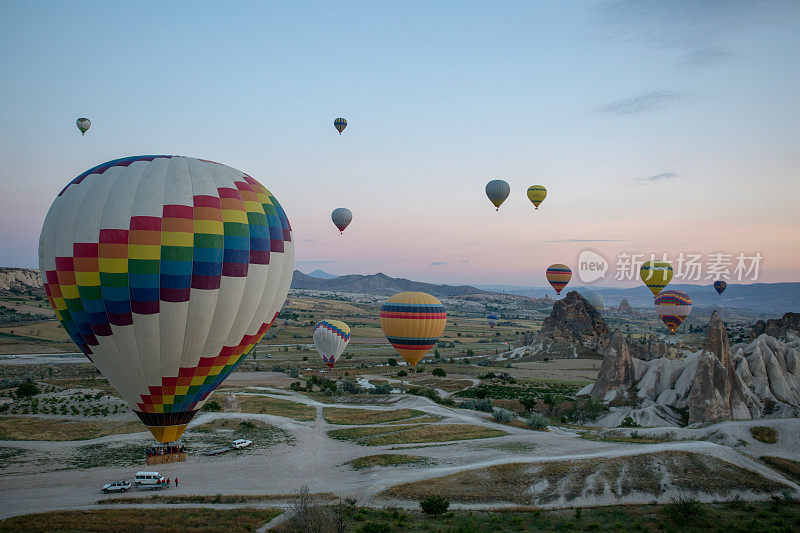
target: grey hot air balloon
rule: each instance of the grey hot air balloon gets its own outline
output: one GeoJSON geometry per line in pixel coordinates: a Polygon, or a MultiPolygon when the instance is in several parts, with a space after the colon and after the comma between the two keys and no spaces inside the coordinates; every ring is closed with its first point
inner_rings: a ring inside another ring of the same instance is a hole
{"type": "Polygon", "coordinates": [[[331,218],[336,227],[340,230],[342,234],[346,227],[351,223],[352,219],[352,213],[349,209],[345,208],[337,208],[331,213],[331,218]]]}
{"type": "Polygon", "coordinates": [[[510,194],[510,186],[506,181],[497,179],[487,183],[485,190],[487,196],[496,208],[498,212],[500,206],[510,194]]]}
{"type": "Polygon", "coordinates": [[[598,293],[592,290],[584,288],[578,289],[578,291],[584,299],[598,311],[602,311],[604,307],[604,302],[602,296],[598,293]]]}

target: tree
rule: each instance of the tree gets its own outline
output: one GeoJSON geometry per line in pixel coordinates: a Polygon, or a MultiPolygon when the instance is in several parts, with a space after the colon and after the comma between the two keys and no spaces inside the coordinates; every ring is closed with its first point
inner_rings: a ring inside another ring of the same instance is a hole
{"type": "Polygon", "coordinates": [[[221,405],[216,401],[214,400],[210,400],[204,404],[203,408],[202,408],[204,411],[215,412],[221,411],[222,409],[221,405]]]}
{"type": "Polygon", "coordinates": [[[22,382],[17,387],[16,394],[18,398],[29,397],[33,396],[39,393],[39,389],[35,383],[31,382],[22,382]]]}
{"type": "Polygon", "coordinates": [[[421,510],[426,514],[436,516],[444,513],[449,507],[449,500],[440,496],[431,496],[424,498],[419,501],[421,510]]]}
{"type": "Polygon", "coordinates": [[[398,365],[398,362],[396,358],[389,358],[388,360],[388,364],[390,367],[394,367],[398,365]]]}
{"type": "Polygon", "coordinates": [[[432,375],[436,377],[445,377],[447,374],[445,370],[439,367],[432,369],[432,375]]]}
{"type": "Polygon", "coordinates": [[[518,401],[524,406],[526,410],[531,411],[536,407],[537,402],[536,398],[532,396],[522,398],[518,401]]]}

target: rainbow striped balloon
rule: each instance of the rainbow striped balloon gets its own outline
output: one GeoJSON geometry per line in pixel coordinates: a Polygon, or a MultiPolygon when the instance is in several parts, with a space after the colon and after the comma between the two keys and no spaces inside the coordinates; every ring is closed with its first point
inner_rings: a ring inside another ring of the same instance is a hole
{"type": "Polygon", "coordinates": [[[555,290],[558,295],[560,295],[561,290],[569,283],[572,273],[571,269],[567,265],[561,264],[552,264],[546,271],[546,277],[548,281],[555,290]]]}
{"type": "Polygon", "coordinates": [[[342,321],[325,319],[317,323],[313,329],[313,337],[315,345],[322,358],[325,365],[331,370],[339,356],[343,353],[351,338],[351,331],[349,326],[342,321]]]}
{"type": "Polygon", "coordinates": [[[212,391],[227,377],[268,330],[285,299],[293,275],[294,253],[290,223],[277,200],[259,182],[239,170],[209,161],[180,156],[152,155],[123,158],[103,163],[79,175],[61,191],[48,212],[40,235],[39,260],[44,288],[58,319],[71,338],[111,383],[160,442],[175,442],[212,391]]]}
{"type": "Polygon", "coordinates": [[[413,368],[419,361],[435,344],[444,331],[446,323],[446,315],[443,304],[434,296],[421,292],[402,292],[387,299],[382,306],[380,313],[380,321],[381,327],[388,340],[403,359],[413,368]]]}
{"type": "Polygon", "coordinates": [[[674,333],[690,314],[692,307],[692,301],[688,294],[681,291],[673,290],[664,290],[656,298],[654,302],[656,311],[671,333],[674,333]]]}

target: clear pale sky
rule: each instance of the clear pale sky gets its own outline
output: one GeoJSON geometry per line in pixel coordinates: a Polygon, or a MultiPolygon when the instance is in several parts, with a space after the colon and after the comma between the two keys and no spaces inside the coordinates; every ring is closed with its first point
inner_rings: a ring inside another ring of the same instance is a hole
{"type": "Polygon", "coordinates": [[[0,7],[0,118],[0,266],[36,266],[38,235],[47,209],[62,186],[85,169],[113,158],[143,154],[180,154],[214,160],[247,172],[266,185],[283,205],[294,228],[298,267],[307,272],[318,267],[334,274],[382,272],[418,280],[453,283],[542,285],[546,266],[557,261],[573,265],[587,247],[612,260],[617,253],[762,253],[761,281],[800,281],[800,2],[728,0],[580,2],[1,2],[0,7]],[[509,181],[512,193],[498,214],[484,195],[485,182],[496,177],[509,181]],[[341,237],[329,219],[332,208],[352,208],[354,221],[341,237]],[[531,184],[544,184],[550,192],[536,213],[524,195],[531,184]],[[74,124],[79,115],[92,119],[92,129],[82,138],[74,124]],[[346,117],[350,125],[340,137],[331,124],[336,116],[346,117]]]}

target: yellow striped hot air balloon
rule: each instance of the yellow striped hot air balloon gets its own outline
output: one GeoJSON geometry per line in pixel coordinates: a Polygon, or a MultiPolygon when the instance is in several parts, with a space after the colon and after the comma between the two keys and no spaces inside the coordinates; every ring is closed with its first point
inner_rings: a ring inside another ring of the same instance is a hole
{"type": "Polygon", "coordinates": [[[568,284],[571,278],[572,271],[567,265],[561,264],[554,264],[546,269],[546,278],[559,296],[561,291],[567,284],[568,284]]]}
{"type": "Polygon", "coordinates": [[[543,202],[547,195],[547,191],[545,187],[541,185],[533,185],[528,188],[527,193],[528,198],[532,202],[536,209],[538,209],[539,205],[543,202]]]}
{"type": "Polygon", "coordinates": [[[444,331],[446,323],[446,316],[443,304],[434,296],[421,292],[401,292],[387,299],[382,306],[380,313],[380,323],[383,331],[389,341],[401,357],[413,368],[435,344],[444,331]]]}
{"type": "Polygon", "coordinates": [[[670,263],[662,261],[648,261],[643,264],[640,269],[640,276],[645,285],[650,289],[654,296],[654,298],[658,296],[661,291],[669,284],[673,276],[673,270],[670,263]]]}

